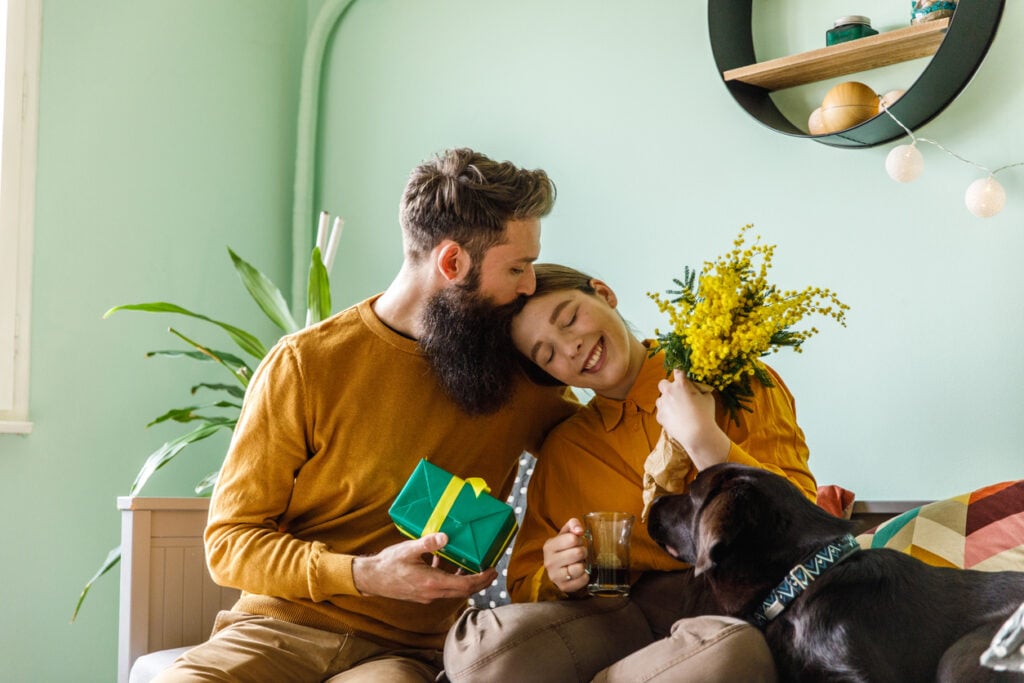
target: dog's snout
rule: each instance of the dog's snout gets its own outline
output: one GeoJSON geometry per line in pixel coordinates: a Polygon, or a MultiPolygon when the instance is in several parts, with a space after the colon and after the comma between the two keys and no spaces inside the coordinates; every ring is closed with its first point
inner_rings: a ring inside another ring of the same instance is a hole
{"type": "Polygon", "coordinates": [[[662,528],[662,524],[660,524],[660,516],[658,512],[658,507],[666,497],[660,496],[650,504],[650,510],[647,514],[647,531],[652,539],[657,540],[656,531],[660,528],[662,528]]]}
{"type": "Polygon", "coordinates": [[[665,546],[665,538],[664,534],[665,528],[662,518],[662,506],[667,497],[661,496],[654,499],[649,512],[647,525],[649,534],[652,539],[660,545],[665,546]]]}
{"type": "Polygon", "coordinates": [[[685,562],[691,562],[694,554],[693,542],[690,527],[690,517],[695,505],[688,494],[668,494],[656,498],[652,503],[647,522],[649,536],[670,555],[685,562]]]}

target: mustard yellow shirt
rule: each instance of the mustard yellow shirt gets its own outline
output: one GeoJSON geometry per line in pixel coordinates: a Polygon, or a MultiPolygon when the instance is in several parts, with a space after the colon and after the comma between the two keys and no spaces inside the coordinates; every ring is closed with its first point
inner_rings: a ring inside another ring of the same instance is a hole
{"type": "Polygon", "coordinates": [[[352,631],[407,646],[440,648],[447,630],[466,603],[464,599],[441,600],[428,605],[359,595],[352,581],[353,556],[375,553],[405,539],[394,526],[387,510],[422,457],[462,478],[483,477],[501,501],[509,494],[523,450],[535,452],[549,428],[579,408],[562,389],[537,387],[521,376],[510,404],[492,415],[471,416],[458,409],[444,394],[416,343],[386,327],[372,311],[371,298],[315,326],[286,337],[271,350],[253,376],[212,500],[205,538],[209,568],[216,582],[244,591],[234,609],[338,632],[352,631]]]}
{"type": "MultiPolygon", "coordinates": [[[[688,566],[672,558],[652,540],[640,518],[643,507],[642,484],[645,461],[663,431],[655,418],[658,381],[666,377],[662,353],[645,361],[632,390],[624,401],[595,396],[583,409],[554,429],[544,443],[529,484],[523,524],[517,536],[506,579],[512,600],[518,602],[561,599],[567,597],[548,578],[543,563],[543,546],[571,517],[579,518],[591,511],[630,511],[635,517],[630,551],[632,581],[646,570],[679,570],[688,566]]],[[[754,394],[748,405],[753,412],[740,411],[739,424],[733,422],[720,400],[716,400],[716,421],[732,441],[727,461],[755,466],[784,476],[798,486],[812,502],[816,497],[816,482],[807,465],[809,453],[803,433],[797,423],[793,396],[776,372],[769,367],[775,386],[768,389],[755,380],[750,383],[754,394]]],[[[689,484],[697,474],[695,468],[687,479],[689,484]]]]}

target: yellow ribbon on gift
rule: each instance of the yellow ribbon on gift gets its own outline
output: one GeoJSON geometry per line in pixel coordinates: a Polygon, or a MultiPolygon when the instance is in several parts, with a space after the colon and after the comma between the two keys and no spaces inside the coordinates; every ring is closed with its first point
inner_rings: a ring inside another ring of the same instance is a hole
{"type": "Polygon", "coordinates": [[[449,482],[421,532],[421,537],[439,531],[448,514],[453,506],[464,484],[470,484],[477,498],[484,493],[489,493],[490,489],[483,478],[471,477],[466,480],[453,476],[449,482]]]}

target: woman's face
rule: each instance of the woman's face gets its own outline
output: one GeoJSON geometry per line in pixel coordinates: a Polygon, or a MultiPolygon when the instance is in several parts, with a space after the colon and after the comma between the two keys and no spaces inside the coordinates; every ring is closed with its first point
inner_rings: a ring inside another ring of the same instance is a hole
{"type": "Polygon", "coordinates": [[[616,299],[614,293],[602,282],[593,279],[594,295],[578,290],[559,291],[530,298],[523,309],[512,321],[512,338],[518,350],[554,378],[571,386],[592,389],[600,395],[621,399],[628,394],[643,362],[644,349],[641,343],[632,335],[615,309],[616,299]]]}

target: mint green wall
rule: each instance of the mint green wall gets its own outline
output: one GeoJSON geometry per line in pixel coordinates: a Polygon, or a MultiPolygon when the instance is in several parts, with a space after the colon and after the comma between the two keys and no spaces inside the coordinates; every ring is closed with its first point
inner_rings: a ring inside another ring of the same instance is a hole
{"type": "MultiPolygon", "coordinates": [[[[179,347],[166,329],[171,323],[222,349],[231,343],[191,322],[130,312],[100,320],[112,305],[164,299],[273,335],[238,283],[225,247],[230,245],[281,283],[288,284],[295,117],[306,17],[306,5],[288,0],[149,1],[123,0],[44,0],[32,325],[31,436],[0,436],[0,500],[8,529],[0,580],[0,681],[115,680],[117,573],[97,584],[76,624],[68,624],[78,592],[120,536],[115,496],[125,494],[145,455],[182,430],[172,426],[142,427],[173,405],[189,405],[191,381],[206,377],[182,362],[142,357],[145,350],[179,347]]],[[[148,493],[182,495],[217,462],[227,443],[215,437],[158,476],[148,493]]]]}
{"type": "MultiPolygon", "coordinates": [[[[600,275],[618,291],[625,316],[645,335],[666,323],[644,292],[668,289],[674,276],[728,250],[740,226],[753,222],[766,241],[778,244],[773,276],[786,289],[813,285],[834,288],[852,308],[846,329],[824,320],[803,354],[781,354],[770,359],[793,389],[819,481],[840,483],[864,498],[938,498],[984,484],[1024,476],[1022,401],[1024,365],[1015,349],[1024,326],[1019,259],[1024,240],[1024,166],[997,175],[1009,195],[1007,209],[992,219],[975,218],[964,206],[964,191],[982,172],[922,143],[926,169],[919,181],[904,185],[889,179],[883,160],[896,142],[865,150],[838,149],[771,131],[749,117],[730,97],[716,72],[707,37],[706,3],[653,2],[629,3],[550,2],[482,3],[469,0],[426,3],[383,0],[353,5],[337,35],[327,70],[333,83],[323,114],[332,124],[322,140],[322,205],[349,218],[334,280],[344,293],[358,298],[384,287],[399,260],[396,203],[409,168],[438,148],[465,145],[551,172],[560,191],[555,211],[544,224],[542,259],[567,262],[600,275]]],[[[1007,3],[1002,27],[980,71],[956,102],[918,133],[992,169],[1024,160],[1024,148],[1014,133],[1024,112],[1024,95],[1016,69],[1024,50],[1015,33],[1024,23],[1021,3],[1007,3]]],[[[755,2],[755,35],[764,55],[776,56],[820,46],[837,10],[808,0],[755,2]]],[[[865,13],[882,29],[907,25],[906,2],[860,0],[843,11],[865,13]]],[[[910,84],[923,64],[919,62],[859,75],[880,92],[910,84]]],[[[806,117],[831,84],[779,94],[784,106],[806,117]]]]}
{"type": "MultiPolygon", "coordinates": [[[[645,334],[663,322],[643,292],[664,289],[683,268],[725,251],[739,227],[750,221],[778,250],[774,274],[781,285],[834,287],[853,308],[846,330],[825,323],[802,355],[772,358],[795,394],[820,481],[842,483],[863,498],[942,497],[985,483],[1024,476],[1018,452],[1023,364],[1015,350],[1021,327],[1019,257],[1024,239],[1024,167],[1001,173],[1009,207],[995,219],[976,219],[963,208],[962,193],[979,172],[927,146],[925,176],[910,186],[892,182],[882,168],[890,145],[868,150],[840,150],[770,132],[741,112],[721,85],[709,52],[705,3],[664,0],[636,3],[372,0],[353,4],[336,34],[324,73],[332,86],[322,106],[319,206],[346,217],[346,231],[334,272],[336,304],[348,304],[385,287],[400,260],[397,199],[410,168],[436,150],[461,144],[551,172],[559,187],[558,206],[544,226],[544,258],[588,268],[618,289],[625,315],[645,334]]],[[[115,304],[164,298],[272,334],[237,283],[224,249],[229,244],[285,286],[290,282],[291,208],[296,106],[304,37],[324,1],[45,0],[33,317],[31,409],[36,431],[28,437],[0,436],[0,496],[9,531],[0,576],[0,681],[113,680],[118,586],[111,576],[97,585],[76,625],[66,623],[79,589],[119,536],[114,498],[124,494],[144,455],[180,430],[141,426],[172,404],[187,403],[186,386],[201,375],[169,360],[143,360],[143,350],[175,346],[165,327],[176,320],[126,312],[100,321],[101,312],[115,304]]],[[[1024,147],[1014,141],[1024,102],[1016,71],[1024,50],[1012,32],[1024,24],[1024,6],[1008,2],[1001,32],[976,79],[947,111],[919,133],[991,168],[1024,159],[1024,147]]],[[[226,443],[212,441],[158,475],[148,494],[180,494],[216,463],[226,443]]],[[[778,53],[811,47],[832,17],[802,16],[787,35],[765,39],[778,53]]],[[[896,24],[906,3],[870,1],[875,26],[896,24]]]]}

